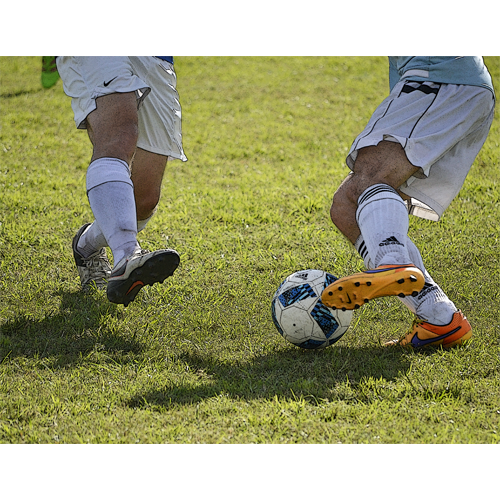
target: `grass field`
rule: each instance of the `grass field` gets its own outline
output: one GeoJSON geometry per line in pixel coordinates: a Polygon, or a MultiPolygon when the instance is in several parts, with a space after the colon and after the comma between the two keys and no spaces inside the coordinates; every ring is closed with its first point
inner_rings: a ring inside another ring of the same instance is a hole
{"type": "MultiPolygon", "coordinates": [[[[171,162],[165,177],[160,210],[139,238],[144,248],[174,247],[181,255],[181,267],[164,285],[145,288],[128,309],[108,303],[103,292],[82,296],[71,252],[71,239],[81,224],[92,219],[83,184],[91,152],[85,132],[75,130],[69,99],[64,95],[61,82],[48,91],[41,88],[39,58],[0,57],[0,443],[462,443],[491,444],[500,442],[499,306],[500,198],[500,121],[497,114],[488,139],[460,193],[439,223],[411,219],[409,232],[421,250],[428,269],[474,325],[474,342],[461,349],[420,353],[381,347],[381,342],[405,334],[412,316],[396,299],[381,299],[355,312],[350,330],[337,344],[319,352],[301,351],[279,337],[271,321],[270,300],[281,280],[293,271],[316,267],[340,276],[362,268],[361,260],[330,223],[328,211],[333,191],[347,172],[345,157],[351,142],[388,91],[386,57],[284,58],[176,58],[176,66],[183,113],[184,146],[189,162],[171,162]]],[[[500,57],[485,57],[500,94],[500,57]]]]}

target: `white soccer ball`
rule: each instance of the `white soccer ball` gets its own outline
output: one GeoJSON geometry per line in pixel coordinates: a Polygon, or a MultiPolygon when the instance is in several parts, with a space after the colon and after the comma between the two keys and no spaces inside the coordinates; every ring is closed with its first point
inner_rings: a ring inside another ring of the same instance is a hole
{"type": "Polygon", "coordinates": [[[322,291],[329,285],[338,279],[331,274],[320,270],[306,270],[293,273],[281,283],[272,300],[272,319],[278,331],[286,340],[299,347],[306,349],[317,349],[326,347],[338,341],[346,333],[352,318],[352,311],[335,310],[324,305],[321,300],[322,291]]]}

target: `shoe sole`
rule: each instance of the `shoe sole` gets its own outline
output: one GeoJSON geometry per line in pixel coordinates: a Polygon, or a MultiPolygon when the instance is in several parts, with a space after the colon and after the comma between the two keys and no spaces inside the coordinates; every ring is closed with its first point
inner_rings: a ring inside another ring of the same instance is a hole
{"type": "Polygon", "coordinates": [[[172,275],[177,268],[180,262],[180,258],[176,251],[164,251],[153,255],[140,266],[133,270],[127,278],[122,280],[111,277],[108,282],[107,289],[108,301],[126,306],[133,301],[140,290],[145,286],[150,286],[156,283],[163,283],[166,278],[172,275]]]}
{"type": "Polygon", "coordinates": [[[417,296],[425,284],[425,279],[422,273],[418,268],[411,266],[386,266],[341,278],[325,288],[320,299],[327,306],[333,309],[339,309],[343,311],[357,309],[373,299],[385,296],[417,296]]]}
{"type": "MultiPolygon", "coordinates": [[[[472,335],[472,330],[470,330],[465,334],[463,335],[459,338],[453,341],[446,343],[439,344],[444,348],[447,349],[457,346],[462,345],[466,343],[471,339],[472,335]]],[[[435,345],[436,348],[439,345],[435,345]]]]}

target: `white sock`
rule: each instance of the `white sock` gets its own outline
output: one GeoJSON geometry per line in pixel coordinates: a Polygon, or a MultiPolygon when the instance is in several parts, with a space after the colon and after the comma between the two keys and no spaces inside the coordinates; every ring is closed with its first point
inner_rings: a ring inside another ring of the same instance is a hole
{"type": "MultiPolygon", "coordinates": [[[[87,258],[94,253],[98,251],[102,248],[108,246],[107,242],[96,220],[81,234],[77,246],[77,250],[83,257],[87,258]]],[[[138,233],[143,230],[156,212],[156,210],[151,216],[146,219],[140,220],[137,221],[137,231],[138,233]]]]}
{"type": "MultiPolygon", "coordinates": [[[[423,289],[416,297],[410,296],[398,299],[408,307],[418,317],[423,320],[436,325],[445,325],[449,323],[457,309],[453,302],[449,299],[442,289],[437,285],[424,266],[420,252],[416,246],[408,236],[406,242],[406,246],[409,252],[410,262],[420,269],[424,275],[425,279],[425,283],[423,289]]],[[[355,248],[363,259],[366,269],[375,269],[362,236],[360,236],[355,243],[355,248]]]]}
{"type": "Polygon", "coordinates": [[[409,264],[410,260],[406,243],[409,226],[408,212],[404,202],[395,189],[385,184],[376,184],[365,190],[358,199],[358,207],[356,213],[356,220],[370,257],[375,267],[382,265],[399,264],[409,264]]]}
{"type": "Polygon", "coordinates": [[[374,269],[375,266],[374,266],[369,254],[365,243],[362,235],[360,235],[356,241],[354,245],[355,248],[363,260],[366,269],[369,270],[374,269]]]}
{"type": "Polygon", "coordinates": [[[137,221],[137,226],[138,232],[142,231],[155,214],[157,210],[157,209],[158,204],[153,211],[153,212],[148,218],[140,220],[137,221]]]}
{"type": "Polygon", "coordinates": [[[133,186],[130,176],[130,171],[127,163],[116,158],[101,158],[92,162],[87,171],[87,193],[90,205],[97,223],[113,254],[115,265],[124,257],[131,254],[135,250],[140,248],[136,238],[137,228],[136,211],[133,186]]]}
{"type": "Polygon", "coordinates": [[[408,296],[400,299],[405,305],[421,319],[430,323],[437,325],[445,325],[451,322],[453,314],[458,310],[454,304],[436,283],[425,268],[420,252],[414,243],[407,237],[407,246],[412,263],[421,270],[425,278],[425,283],[423,288],[416,297],[408,296]]]}
{"type": "Polygon", "coordinates": [[[77,246],[78,252],[85,258],[87,258],[94,253],[98,251],[103,247],[108,246],[105,238],[99,226],[95,220],[82,234],[79,239],[77,246]]]}

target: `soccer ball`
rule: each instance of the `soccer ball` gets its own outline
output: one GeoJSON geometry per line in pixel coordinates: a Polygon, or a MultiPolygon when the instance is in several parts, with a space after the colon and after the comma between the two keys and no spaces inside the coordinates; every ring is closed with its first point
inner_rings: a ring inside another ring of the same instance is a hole
{"type": "Polygon", "coordinates": [[[293,273],[281,283],[272,300],[272,319],[278,331],[286,340],[299,347],[306,349],[317,349],[326,347],[338,341],[346,333],[352,318],[352,311],[334,310],[324,305],[321,300],[322,291],[329,285],[338,279],[331,274],[320,270],[304,270],[293,273]]]}

